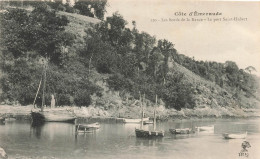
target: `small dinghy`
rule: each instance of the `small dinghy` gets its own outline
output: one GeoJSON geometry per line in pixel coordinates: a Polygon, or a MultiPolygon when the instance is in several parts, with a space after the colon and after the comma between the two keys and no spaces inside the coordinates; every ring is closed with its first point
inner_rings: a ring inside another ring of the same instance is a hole
{"type": "Polygon", "coordinates": [[[87,124],[77,124],[76,127],[76,131],[77,133],[81,133],[92,132],[100,128],[100,124],[96,122],[97,123],[87,124]]]}
{"type": "Polygon", "coordinates": [[[151,120],[147,121],[143,121],[145,122],[142,124],[146,125],[149,124],[153,124],[153,121],[149,121],[151,120]]]}
{"type": "Polygon", "coordinates": [[[184,128],[182,129],[169,129],[169,131],[173,134],[190,134],[194,133],[194,130],[193,132],[191,128],[184,128]]]}
{"type": "Polygon", "coordinates": [[[194,127],[199,131],[214,131],[214,125],[210,126],[206,126],[198,127],[194,127]]]}
{"type": "Polygon", "coordinates": [[[238,134],[234,134],[226,133],[222,134],[225,139],[245,139],[247,136],[247,131],[246,133],[238,134]]]}

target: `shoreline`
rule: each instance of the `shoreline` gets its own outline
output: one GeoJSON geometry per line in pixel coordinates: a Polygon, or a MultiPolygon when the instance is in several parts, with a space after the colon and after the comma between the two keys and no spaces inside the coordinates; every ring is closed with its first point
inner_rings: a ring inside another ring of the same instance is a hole
{"type": "MultiPolygon", "coordinates": [[[[189,120],[206,120],[211,119],[209,120],[218,119],[249,119],[260,118],[260,109],[235,109],[231,108],[224,113],[223,114],[223,110],[219,109],[206,108],[200,109],[202,108],[195,109],[189,110],[191,109],[184,109],[180,111],[159,107],[157,110],[157,121],[166,121],[189,120]]],[[[125,112],[122,112],[122,110],[118,109],[105,110],[99,107],[71,107],[65,106],[67,107],[59,107],[53,109],[59,109],[64,110],[68,109],[73,110],[76,116],[77,116],[77,120],[81,122],[98,121],[102,122],[111,121],[118,123],[122,123],[122,118],[138,118],[140,111],[138,111],[138,107],[128,107],[132,113],[133,114],[125,114],[130,111],[124,108],[125,112]]],[[[26,106],[1,105],[0,105],[0,117],[9,118],[14,118],[17,120],[31,120],[31,116],[30,114],[32,109],[34,109],[32,105],[26,106]]],[[[152,119],[153,114],[151,109],[148,106],[146,109],[146,115],[152,119]]]]}

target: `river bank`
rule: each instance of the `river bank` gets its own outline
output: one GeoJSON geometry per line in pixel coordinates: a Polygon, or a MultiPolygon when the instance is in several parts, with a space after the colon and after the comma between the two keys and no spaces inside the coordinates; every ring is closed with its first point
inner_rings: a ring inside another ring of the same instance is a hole
{"type": "MultiPolygon", "coordinates": [[[[245,118],[260,117],[260,109],[247,109],[231,108],[219,107],[213,108],[207,107],[192,109],[183,109],[179,111],[172,109],[167,109],[161,105],[156,109],[157,115],[157,119],[162,120],[192,119],[215,118],[245,118]]],[[[141,108],[137,106],[132,107],[128,107],[124,106],[116,108],[106,109],[98,107],[88,106],[90,107],[72,107],[67,106],[63,107],[54,108],[54,109],[71,110],[75,113],[78,118],[82,120],[86,119],[107,120],[115,120],[118,118],[139,118],[140,116],[141,108]]],[[[32,109],[34,109],[32,105],[22,106],[0,105],[0,117],[14,118],[18,120],[30,120],[30,114],[32,109]]],[[[153,107],[144,107],[145,116],[149,117],[153,117],[153,107]]]]}

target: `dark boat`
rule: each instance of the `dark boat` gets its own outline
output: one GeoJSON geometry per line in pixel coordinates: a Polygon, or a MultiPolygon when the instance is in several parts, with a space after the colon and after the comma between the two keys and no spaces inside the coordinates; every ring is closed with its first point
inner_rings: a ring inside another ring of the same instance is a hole
{"type": "Polygon", "coordinates": [[[31,115],[33,122],[37,123],[44,122],[69,122],[74,123],[76,118],[76,116],[71,112],[66,112],[66,110],[59,111],[59,110],[52,109],[52,110],[47,111],[47,110],[35,112],[33,112],[32,110],[31,115]]]}
{"type": "MultiPolygon", "coordinates": [[[[141,125],[140,129],[137,129],[136,127],[135,131],[136,137],[141,138],[159,138],[164,137],[164,131],[160,130],[156,130],[156,112],[155,108],[157,104],[157,94],[156,97],[156,105],[154,107],[154,114],[153,129],[152,131],[148,130],[144,130],[143,127],[143,120],[141,121],[141,125]]],[[[141,116],[142,120],[144,115],[143,108],[143,106],[142,108],[142,112],[141,116]]],[[[142,107],[142,104],[141,105],[142,107]]]]}
{"type": "Polygon", "coordinates": [[[5,118],[4,117],[0,117],[0,124],[4,124],[5,122],[5,118]]]}
{"type": "Polygon", "coordinates": [[[41,81],[43,80],[43,90],[42,101],[42,105],[40,110],[31,110],[31,115],[32,121],[33,123],[52,122],[75,122],[76,116],[73,112],[68,110],[56,108],[52,109],[48,109],[44,110],[45,100],[45,94],[46,76],[46,67],[47,59],[45,59],[43,73],[43,79],[42,79],[41,79],[35,98],[33,104],[34,105],[41,85],[41,81]]]}

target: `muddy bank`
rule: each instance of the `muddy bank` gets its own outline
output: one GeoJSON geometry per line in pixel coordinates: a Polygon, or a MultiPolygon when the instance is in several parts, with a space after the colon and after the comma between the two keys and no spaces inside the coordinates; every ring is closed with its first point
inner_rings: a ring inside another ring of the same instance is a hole
{"type": "MultiPolygon", "coordinates": [[[[167,109],[161,105],[156,108],[157,115],[157,119],[160,120],[195,119],[218,118],[245,118],[260,117],[260,109],[249,109],[227,108],[222,107],[212,108],[206,107],[202,108],[190,109],[183,109],[180,111],[173,109],[167,109]]],[[[108,121],[121,122],[119,118],[139,118],[142,110],[140,106],[129,106],[131,107],[122,106],[115,108],[106,109],[103,107],[95,107],[91,106],[87,107],[70,107],[59,107],[53,109],[69,110],[73,111],[78,118],[78,121],[101,121],[105,122],[108,121]]],[[[30,120],[30,114],[32,109],[34,109],[32,105],[26,106],[20,106],[0,105],[0,117],[11,118],[18,120],[30,120]]],[[[152,118],[153,116],[153,107],[149,106],[144,107],[145,116],[152,118]]]]}

